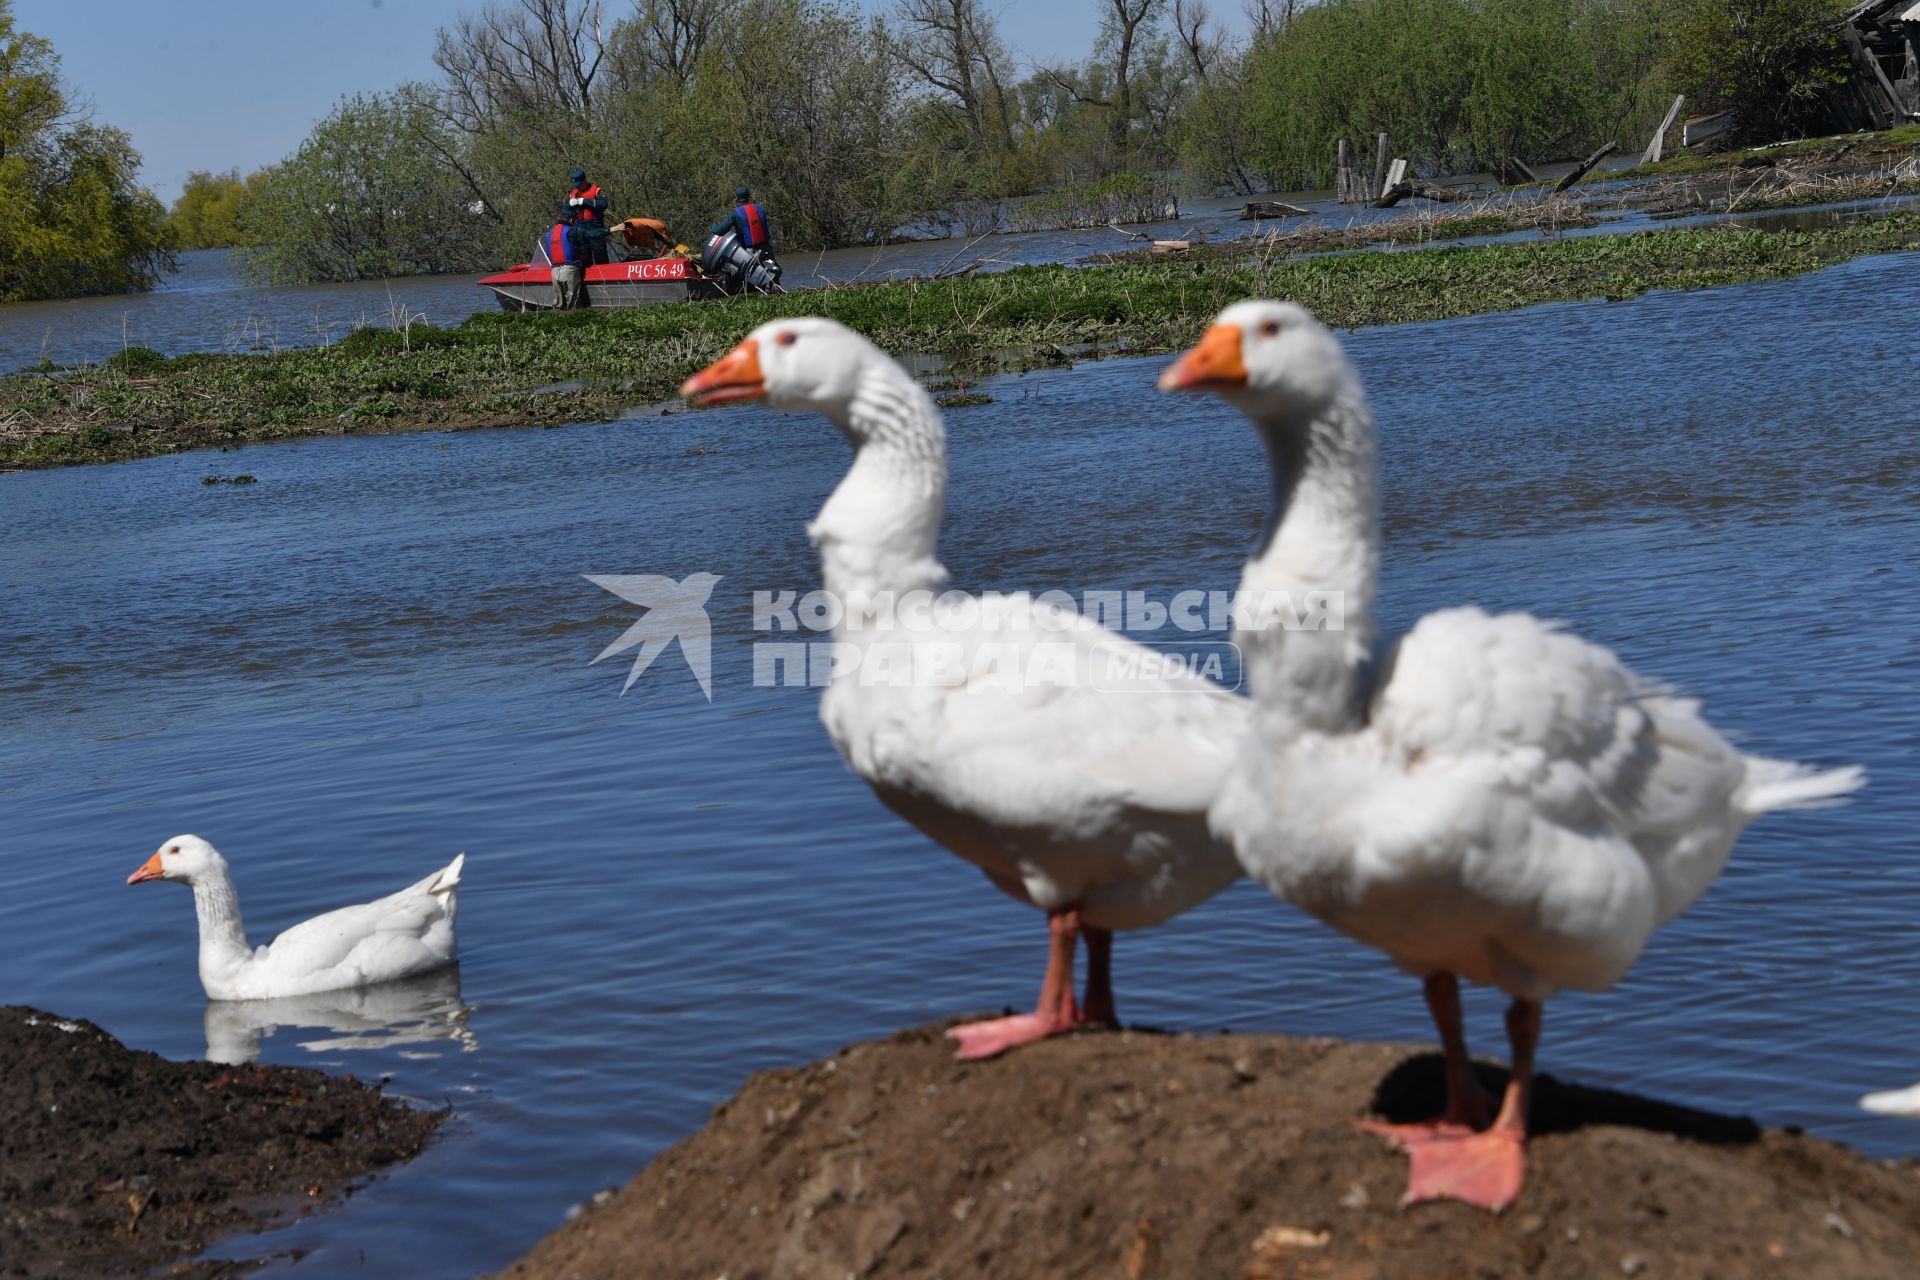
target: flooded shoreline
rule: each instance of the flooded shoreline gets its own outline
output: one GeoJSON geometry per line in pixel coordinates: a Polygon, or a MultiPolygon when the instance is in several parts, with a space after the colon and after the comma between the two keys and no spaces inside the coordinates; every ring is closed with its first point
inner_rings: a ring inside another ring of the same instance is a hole
{"type": "Polygon", "coordinates": [[[1620,299],[1655,289],[1692,289],[1793,275],[1845,259],[1920,246],[1920,211],[1895,211],[1806,231],[1758,232],[1739,227],[1681,227],[1620,237],[1572,236],[1397,253],[1220,255],[1086,267],[1027,267],[939,280],[580,314],[476,315],[454,328],[361,329],[329,347],[271,355],[162,357],[138,352],[64,375],[0,378],[0,470],[72,465],[285,438],[624,419],[671,398],[682,380],[759,323],[786,315],[820,314],[848,323],[893,353],[940,358],[950,374],[975,379],[996,372],[1069,364],[1114,353],[1169,350],[1192,339],[1224,298],[1288,296],[1339,329],[1442,318],[1590,298],[1620,299]]]}
{"type": "MultiPolygon", "coordinates": [[[[127,348],[142,347],[165,355],[266,353],[328,345],[361,327],[394,327],[411,319],[444,328],[496,307],[477,274],[263,288],[244,283],[230,250],[181,254],[181,268],[152,293],[0,305],[0,374],[45,364],[64,366],[102,362],[127,348]]],[[[1860,184],[1889,165],[1874,157],[1920,156],[1920,147],[1854,137],[1801,144],[1776,152],[1735,153],[1709,162],[1693,156],[1642,169],[1619,157],[1565,193],[1583,212],[1571,221],[1542,218],[1520,230],[1467,227],[1437,236],[1418,231],[1400,237],[1400,247],[1634,233],[1665,225],[1742,224],[1776,228],[1796,225],[1792,215],[1766,215],[1842,202],[1892,209],[1920,197],[1920,175],[1869,190],[1860,184]],[[1746,175],[1736,165],[1757,160],[1763,166],[1746,175]],[[1722,174],[1741,174],[1738,195],[1722,174]]],[[[1335,202],[1328,191],[1275,194],[1306,213],[1276,222],[1241,221],[1242,197],[1191,197],[1168,222],[1045,231],[1003,231],[784,255],[789,286],[808,289],[1124,257],[1147,240],[1184,240],[1214,250],[1277,230],[1310,242],[1379,242],[1376,224],[1405,221],[1409,205],[1391,209],[1335,202]]],[[[1449,187],[1484,212],[1539,198],[1539,188],[1499,188],[1487,174],[1448,178],[1449,187]]],[[[1444,222],[1456,205],[1428,205],[1427,222],[1444,222]]],[[[1548,182],[1573,166],[1541,166],[1548,182]]]]}

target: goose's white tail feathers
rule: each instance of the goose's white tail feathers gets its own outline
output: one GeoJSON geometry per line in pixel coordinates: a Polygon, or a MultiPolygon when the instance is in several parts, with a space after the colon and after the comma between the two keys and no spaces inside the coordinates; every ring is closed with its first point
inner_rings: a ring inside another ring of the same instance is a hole
{"type": "Polygon", "coordinates": [[[1853,765],[1832,769],[1819,769],[1797,763],[1750,757],[1748,778],[1738,802],[1746,812],[1756,816],[1773,810],[1825,808],[1843,802],[1846,796],[1863,786],[1866,780],[1864,766],[1853,765]]]}
{"type": "Polygon", "coordinates": [[[458,886],[465,858],[463,851],[446,867],[439,872],[427,887],[429,893],[440,895],[449,893],[458,886]]]}

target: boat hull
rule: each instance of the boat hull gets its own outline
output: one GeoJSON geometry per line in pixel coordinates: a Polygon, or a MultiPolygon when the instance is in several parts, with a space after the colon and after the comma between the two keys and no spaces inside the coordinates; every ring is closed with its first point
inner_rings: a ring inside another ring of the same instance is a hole
{"type": "MultiPolygon", "coordinates": [[[[662,303],[717,296],[717,287],[687,259],[673,258],[595,265],[585,269],[585,301],[587,308],[599,310],[628,309],[662,303]]],[[[521,264],[508,271],[482,279],[477,283],[493,292],[503,311],[541,311],[553,309],[551,270],[546,265],[521,264]]]]}

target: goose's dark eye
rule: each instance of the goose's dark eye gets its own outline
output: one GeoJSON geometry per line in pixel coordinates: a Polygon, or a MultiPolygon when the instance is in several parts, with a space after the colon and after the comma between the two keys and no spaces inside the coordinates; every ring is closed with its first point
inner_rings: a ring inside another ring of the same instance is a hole
{"type": "Polygon", "coordinates": [[[1262,324],[1260,332],[1264,335],[1269,337],[1276,336],[1281,332],[1282,324],[1278,319],[1270,319],[1262,324]]]}
{"type": "Polygon", "coordinates": [[[792,346],[798,341],[798,334],[793,331],[784,331],[777,335],[776,341],[783,346],[792,346]]]}

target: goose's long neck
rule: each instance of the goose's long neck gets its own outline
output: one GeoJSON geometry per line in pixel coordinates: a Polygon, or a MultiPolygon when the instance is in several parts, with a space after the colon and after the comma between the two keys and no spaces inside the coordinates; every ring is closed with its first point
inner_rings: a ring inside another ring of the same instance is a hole
{"type": "Polygon", "coordinates": [[[820,553],[826,589],[844,602],[860,597],[938,588],[947,575],[937,559],[937,537],[943,509],[947,470],[944,429],[940,416],[922,386],[887,360],[866,368],[843,413],[831,415],[857,447],[853,463],[808,530],[820,553]]]}
{"type": "Polygon", "coordinates": [[[200,932],[200,966],[203,974],[223,971],[244,960],[251,954],[246,941],[234,884],[223,866],[210,874],[196,876],[192,885],[200,932]]]}
{"type": "Polygon", "coordinates": [[[1374,437],[1369,410],[1357,392],[1337,399],[1308,424],[1259,422],[1273,468],[1273,503],[1261,547],[1243,572],[1236,629],[1263,730],[1283,737],[1309,731],[1339,732],[1359,726],[1368,694],[1375,636],[1373,613],[1379,562],[1379,508],[1374,437]],[[1249,607],[1257,609],[1264,625],[1253,626],[1249,607]]]}

